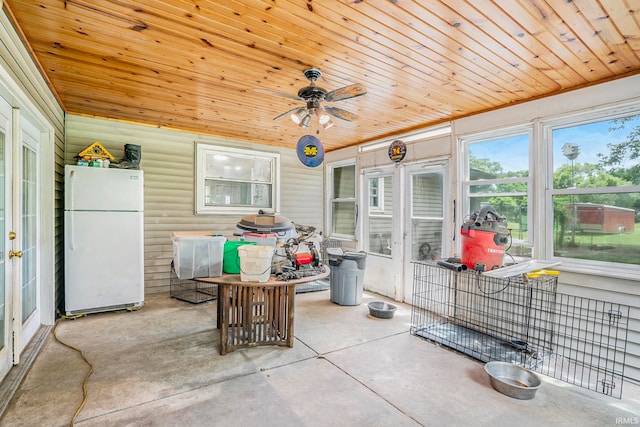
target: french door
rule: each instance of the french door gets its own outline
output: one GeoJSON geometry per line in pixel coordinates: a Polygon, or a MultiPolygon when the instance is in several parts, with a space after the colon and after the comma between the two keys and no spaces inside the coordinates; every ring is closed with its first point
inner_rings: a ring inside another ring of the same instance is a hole
{"type": "Polygon", "coordinates": [[[392,166],[363,169],[363,247],[367,254],[367,265],[364,279],[368,289],[401,301],[410,302],[412,295],[413,261],[436,260],[451,250],[451,235],[448,190],[448,164],[446,160],[423,162],[398,167],[392,166]]]}
{"type": "Polygon", "coordinates": [[[399,205],[398,199],[397,184],[394,178],[396,168],[391,167],[363,169],[363,186],[364,194],[362,206],[363,210],[363,235],[364,249],[367,253],[366,267],[364,280],[369,290],[394,298],[398,297],[396,285],[402,277],[398,277],[396,265],[399,257],[395,256],[398,246],[397,242],[399,205]]]}
{"type": "Polygon", "coordinates": [[[38,275],[39,249],[39,143],[38,130],[26,121],[20,119],[19,110],[12,108],[4,99],[0,98],[0,244],[2,249],[0,259],[0,381],[13,365],[19,363],[20,355],[41,324],[38,275]]]}
{"type": "Polygon", "coordinates": [[[444,254],[449,253],[451,242],[450,235],[452,231],[448,225],[450,221],[448,192],[446,192],[448,176],[446,163],[422,163],[409,166],[405,169],[405,190],[406,198],[404,244],[405,273],[404,292],[405,297],[410,300],[411,296],[413,269],[412,261],[426,261],[437,260],[444,254]]]}

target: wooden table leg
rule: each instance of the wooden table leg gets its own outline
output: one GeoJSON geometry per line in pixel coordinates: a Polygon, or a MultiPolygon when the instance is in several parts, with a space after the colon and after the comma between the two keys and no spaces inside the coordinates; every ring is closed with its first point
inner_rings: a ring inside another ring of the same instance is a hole
{"type": "Polygon", "coordinates": [[[227,351],[228,333],[229,325],[229,306],[229,285],[219,285],[220,294],[218,300],[218,327],[220,330],[220,354],[225,355],[227,351]]]}
{"type": "Polygon", "coordinates": [[[287,347],[293,347],[294,343],[294,307],[295,289],[295,285],[287,285],[287,322],[287,347]]]}

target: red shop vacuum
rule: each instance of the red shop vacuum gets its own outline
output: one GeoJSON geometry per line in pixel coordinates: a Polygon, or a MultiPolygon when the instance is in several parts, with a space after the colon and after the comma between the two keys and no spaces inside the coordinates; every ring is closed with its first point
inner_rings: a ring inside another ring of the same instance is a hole
{"type": "Polygon", "coordinates": [[[477,271],[487,271],[502,267],[502,265],[509,233],[507,227],[506,218],[499,216],[491,205],[486,205],[478,212],[474,212],[467,221],[464,222],[461,228],[462,242],[462,248],[461,263],[466,265],[469,269],[473,269],[477,271]]]}

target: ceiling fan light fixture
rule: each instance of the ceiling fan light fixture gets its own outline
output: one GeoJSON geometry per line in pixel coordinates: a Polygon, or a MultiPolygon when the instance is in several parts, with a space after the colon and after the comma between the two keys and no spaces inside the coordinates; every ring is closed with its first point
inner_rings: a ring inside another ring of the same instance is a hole
{"type": "Polygon", "coordinates": [[[319,119],[318,120],[320,124],[324,126],[326,123],[331,121],[331,119],[330,117],[327,113],[323,112],[323,113],[319,115],[319,119]]]}
{"type": "Polygon", "coordinates": [[[300,108],[291,114],[291,118],[293,122],[299,125],[302,123],[305,117],[308,117],[308,113],[306,109],[304,108],[300,108]]]}
{"type": "Polygon", "coordinates": [[[311,116],[308,114],[306,114],[302,119],[302,120],[299,124],[300,127],[306,130],[309,126],[311,121],[311,116]]]}
{"type": "Polygon", "coordinates": [[[298,101],[302,101],[306,103],[306,107],[302,107],[294,108],[275,117],[273,120],[277,120],[286,116],[290,116],[293,122],[303,129],[308,129],[312,121],[317,120],[310,117],[317,116],[318,125],[326,129],[330,128],[334,125],[333,118],[338,118],[348,122],[352,122],[358,119],[357,115],[337,107],[326,107],[322,106],[322,101],[335,102],[358,97],[366,94],[367,90],[362,84],[356,83],[330,91],[328,91],[316,85],[316,82],[323,73],[317,68],[313,67],[303,71],[304,76],[309,81],[309,85],[301,88],[295,96],[280,92],[267,90],[261,90],[275,93],[274,94],[298,101]]]}
{"type": "Polygon", "coordinates": [[[321,124],[324,129],[328,129],[334,125],[333,119],[332,121],[331,118],[327,118],[329,119],[321,123],[321,124]]]}

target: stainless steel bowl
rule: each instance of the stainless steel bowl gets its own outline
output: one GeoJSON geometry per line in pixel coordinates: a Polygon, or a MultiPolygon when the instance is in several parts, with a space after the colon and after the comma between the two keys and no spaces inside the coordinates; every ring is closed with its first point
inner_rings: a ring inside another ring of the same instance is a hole
{"type": "Polygon", "coordinates": [[[492,361],[485,364],[485,371],[488,373],[492,387],[499,392],[513,398],[524,400],[532,399],[542,383],[536,374],[520,366],[511,363],[496,361],[492,361]]]}
{"type": "Polygon", "coordinates": [[[396,309],[396,306],[382,301],[374,301],[367,304],[371,315],[377,318],[388,319],[392,318],[396,309]]]}

